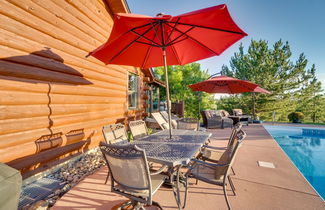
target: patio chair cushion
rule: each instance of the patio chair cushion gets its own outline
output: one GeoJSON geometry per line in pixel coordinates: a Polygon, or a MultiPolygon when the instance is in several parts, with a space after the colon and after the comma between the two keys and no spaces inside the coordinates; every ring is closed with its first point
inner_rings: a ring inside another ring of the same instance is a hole
{"type": "Polygon", "coordinates": [[[175,121],[177,120],[171,120],[171,124],[174,129],[177,129],[178,125],[179,124],[175,121]]]}
{"type": "Polygon", "coordinates": [[[228,112],[224,110],[220,110],[221,116],[224,117],[228,117],[229,115],[229,113],[228,112]]]}
{"type": "Polygon", "coordinates": [[[210,117],[213,118],[218,116],[218,114],[215,110],[211,110],[209,111],[210,113],[210,117]]]}
{"type": "Polygon", "coordinates": [[[204,114],[207,118],[211,118],[210,111],[206,110],[202,112],[204,113],[204,114]]]}
{"type": "Polygon", "coordinates": [[[236,116],[240,116],[243,115],[242,109],[234,109],[232,110],[234,115],[236,116]]]}
{"type": "Polygon", "coordinates": [[[214,116],[223,117],[223,110],[217,110],[215,113],[217,114],[214,116]]]}
{"type": "MultiPolygon", "coordinates": [[[[134,190],[136,189],[131,190],[130,188],[125,188],[121,185],[117,184],[114,188],[119,191],[122,192],[126,193],[131,194],[138,197],[142,197],[144,198],[149,196],[149,190],[134,190]]],[[[158,174],[157,175],[153,175],[151,176],[152,190],[153,195],[160,187],[164,182],[164,181],[167,177],[166,175],[158,174]]]]}

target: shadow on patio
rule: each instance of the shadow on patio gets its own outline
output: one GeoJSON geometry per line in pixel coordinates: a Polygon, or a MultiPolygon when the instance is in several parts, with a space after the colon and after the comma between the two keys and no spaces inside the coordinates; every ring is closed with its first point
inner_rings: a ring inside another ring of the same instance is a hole
{"type": "MultiPolygon", "coordinates": [[[[233,178],[236,189],[237,195],[233,196],[231,190],[228,188],[228,195],[233,209],[324,209],[325,206],[322,200],[295,167],[277,144],[261,125],[251,125],[242,127],[248,134],[239,152],[234,166],[236,174],[233,178]],[[275,169],[259,167],[256,162],[260,160],[263,161],[273,162],[276,167],[275,169]]],[[[110,192],[110,184],[104,185],[107,171],[106,166],[85,179],[61,198],[52,209],[58,210],[63,209],[111,209],[118,204],[127,200],[123,197],[110,192]]],[[[185,209],[228,209],[224,198],[222,188],[199,181],[198,185],[195,185],[195,180],[191,178],[187,205],[185,209]]],[[[164,209],[178,209],[171,189],[162,187],[154,196],[154,200],[160,203],[164,209]]],[[[211,144],[217,146],[225,145],[227,137],[230,135],[230,129],[218,130],[209,129],[208,131],[213,133],[211,144]]]]}

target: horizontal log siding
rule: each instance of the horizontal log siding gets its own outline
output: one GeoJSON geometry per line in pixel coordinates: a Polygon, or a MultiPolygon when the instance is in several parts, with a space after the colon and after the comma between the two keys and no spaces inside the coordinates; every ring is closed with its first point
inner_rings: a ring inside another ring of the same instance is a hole
{"type": "MultiPolygon", "coordinates": [[[[103,125],[117,122],[125,122],[129,119],[138,119],[142,117],[144,100],[140,100],[140,110],[128,111],[127,106],[127,71],[140,75],[140,81],[143,81],[143,74],[139,69],[132,67],[112,65],[105,65],[93,57],[85,58],[87,54],[105,42],[113,25],[111,10],[102,0],[91,1],[85,0],[58,0],[54,1],[32,0],[2,0],[0,4],[0,123],[0,162],[8,162],[37,153],[35,141],[43,135],[60,132],[65,134],[72,130],[84,129],[85,138],[91,136],[90,148],[98,145],[99,141],[103,140],[101,129],[103,125]]],[[[145,85],[141,83],[141,95],[143,97],[145,85]]]]}

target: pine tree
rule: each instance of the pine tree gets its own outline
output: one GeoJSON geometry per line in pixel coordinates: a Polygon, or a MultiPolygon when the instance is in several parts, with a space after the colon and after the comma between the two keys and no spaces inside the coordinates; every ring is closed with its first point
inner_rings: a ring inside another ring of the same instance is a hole
{"type": "MultiPolygon", "coordinates": [[[[244,52],[244,47],[241,45],[238,52],[235,53],[230,62],[230,67],[223,65],[222,70],[223,74],[246,80],[251,81],[272,92],[272,95],[260,94],[256,94],[256,111],[257,115],[266,120],[271,120],[273,111],[276,111],[276,119],[280,121],[287,121],[287,117],[289,113],[294,111],[303,110],[308,117],[314,115],[311,119],[315,121],[320,114],[319,108],[322,103],[323,97],[321,94],[321,84],[317,79],[315,75],[316,70],[314,64],[310,70],[306,70],[308,61],[302,52],[295,63],[291,59],[292,55],[288,41],[284,43],[280,40],[275,43],[271,49],[266,40],[252,40],[247,52],[244,52]]],[[[252,94],[248,93],[240,96],[235,100],[244,110],[252,112],[253,105],[252,94]]],[[[227,106],[224,102],[229,103],[229,99],[223,99],[217,104],[221,106],[227,106]]]]}

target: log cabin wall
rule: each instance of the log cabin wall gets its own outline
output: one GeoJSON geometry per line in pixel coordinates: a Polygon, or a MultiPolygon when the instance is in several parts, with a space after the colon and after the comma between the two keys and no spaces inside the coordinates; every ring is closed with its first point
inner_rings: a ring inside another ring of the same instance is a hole
{"type": "Polygon", "coordinates": [[[139,111],[128,111],[127,104],[127,87],[128,71],[138,74],[140,78],[140,97],[145,99],[145,88],[143,74],[139,69],[131,67],[112,65],[106,65],[92,57],[84,58],[87,54],[105,42],[113,25],[113,12],[125,12],[124,2],[120,0],[105,1],[99,0],[58,0],[54,1],[40,0],[1,0],[0,5],[0,127],[0,162],[10,163],[25,157],[33,155],[39,152],[36,140],[45,135],[62,133],[62,140],[60,146],[67,144],[66,134],[73,130],[82,129],[84,138],[89,140],[87,148],[95,147],[103,139],[101,130],[103,125],[119,122],[125,122],[129,119],[140,119],[144,113],[144,100],[140,99],[139,111]]]}

